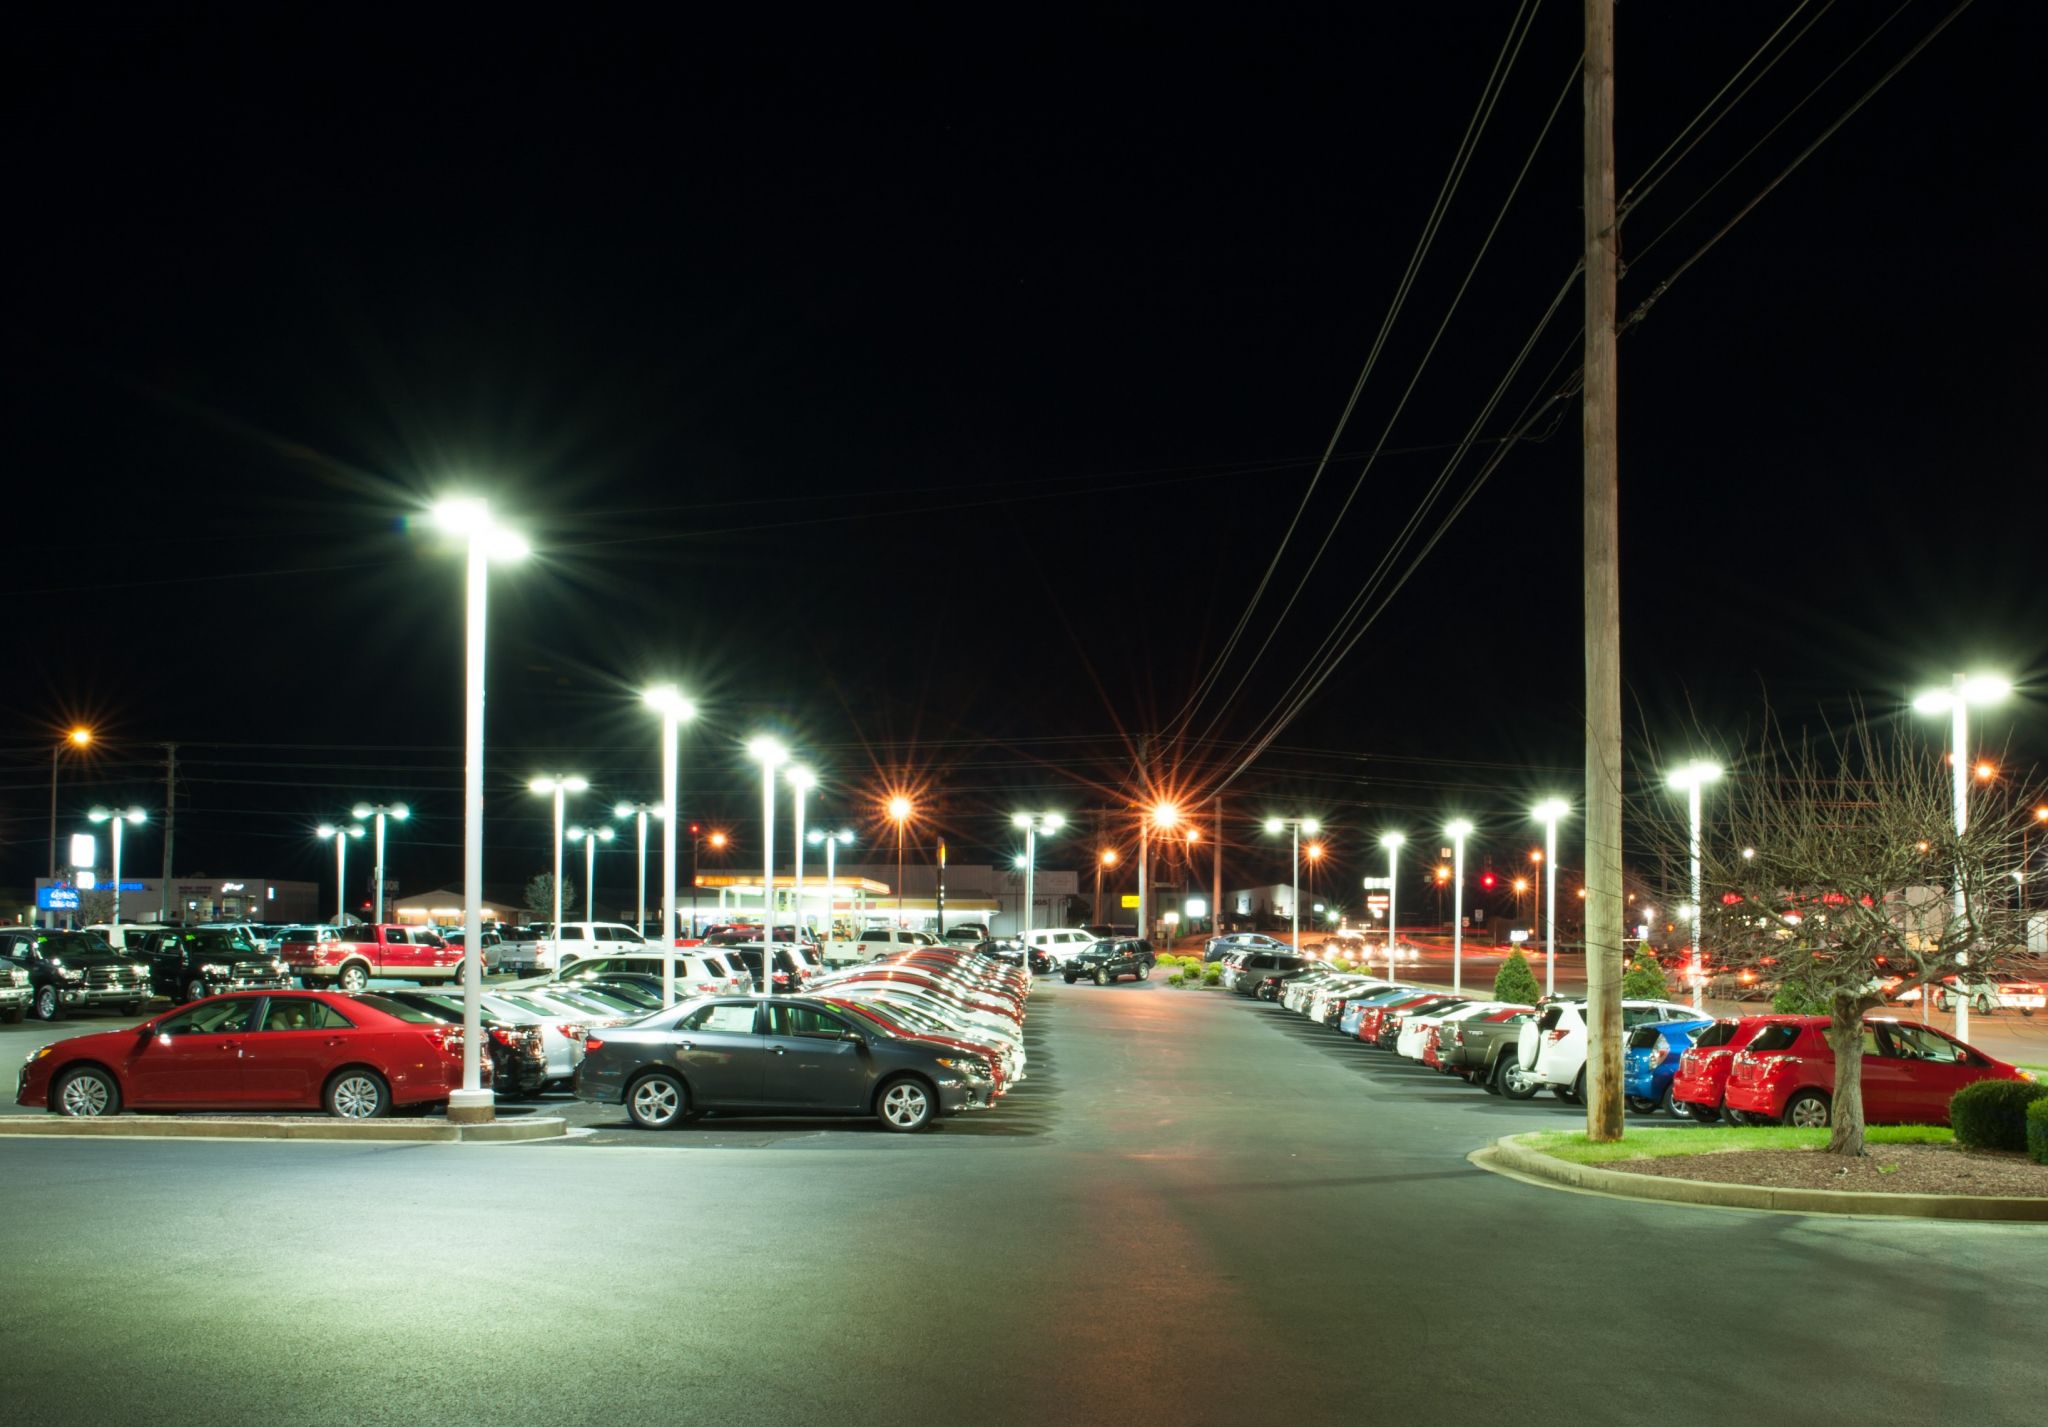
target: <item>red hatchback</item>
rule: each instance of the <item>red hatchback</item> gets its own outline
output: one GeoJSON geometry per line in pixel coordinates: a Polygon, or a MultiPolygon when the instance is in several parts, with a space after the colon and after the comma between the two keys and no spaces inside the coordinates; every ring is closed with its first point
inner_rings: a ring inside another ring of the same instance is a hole
{"type": "MultiPolygon", "coordinates": [[[[2029,1079],[2023,1072],[1929,1026],[1873,1017],[1863,1024],[1862,1084],[1865,1119],[1872,1123],[1948,1124],[1948,1103],[1957,1090],[1980,1079],[2029,1079]]],[[[1833,1053],[1825,1038],[1827,1017],[1779,1017],[1770,1019],[1733,1060],[1725,1089],[1724,1106],[1751,1121],[1767,1120],[1805,1127],[1826,1126],[1832,1121],[1833,1053]]]]}
{"type": "MultiPolygon", "coordinates": [[[[343,1119],[380,1117],[392,1107],[444,1102],[462,1084],[461,1030],[387,997],[322,992],[244,993],[205,998],[128,1030],[75,1037],[39,1049],[22,1070],[16,1103],[80,1117],[112,1115],[126,1108],[176,1110],[324,1110],[343,1119]]],[[[483,1062],[484,1084],[489,1085],[490,1063],[483,1062]]]]}
{"type": "Polygon", "coordinates": [[[1725,1087],[1735,1054],[1746,1048],[1759,1031],[1783,1017],[1745,1017],[1738,1019],[1721,1019],[1699,1031],[1691,1048],[1684,1051],[1670,1091],[1675,1112],[1706,1124],[1721,1117],[1725,1087]]]}

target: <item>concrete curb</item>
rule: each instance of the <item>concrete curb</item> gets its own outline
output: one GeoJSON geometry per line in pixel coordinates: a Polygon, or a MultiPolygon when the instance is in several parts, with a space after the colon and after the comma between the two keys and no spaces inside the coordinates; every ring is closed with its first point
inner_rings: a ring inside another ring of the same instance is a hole
{"type": "Polygon", "coordinates": [[[121,1115],[100,1119],[75,1119],[54,1115],[36,1117],[14,1116],[0,1118],[0,1137],[65,1137],[141,1139],[290,1140],[423,1143],[507,1143],[566,1136],[567,1120],[552,1116],[526,1116],[483,1124],[457,1125],[441,1117],[421,1119],[382,1119],[364,1122],[318,1119],[121,1115]]]}
{"type": "Polygon", "coordinates": [[[1885,1193],[1777,1188],[1633,1174],[1559,1159],[1520,1143],[1526,1136],[1508,1136],[1470,1157],[1471,1162],[1491,1171],[1600,1194],[1680,1204],[1780,1212],[1980,1221],[2048,1222],[2048,1198],[1885,1193]]]}

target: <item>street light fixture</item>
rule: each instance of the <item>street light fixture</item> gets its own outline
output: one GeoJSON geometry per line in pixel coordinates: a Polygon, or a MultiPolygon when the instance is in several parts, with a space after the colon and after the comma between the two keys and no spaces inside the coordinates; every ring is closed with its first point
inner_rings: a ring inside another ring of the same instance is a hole
{"type": "Polygon", "coordinates": [[[557,942],[556,951],[558,967],[561,940],[563,851],[565,828],[565,802],[567,794],[585,792],[589,786],[587,780],[577,775],[542,775],[531,780],[529,786],[534,793],[550,795],[552,800],[553,856],[552,916],[553,923],[550,935],[557,942]]]}
{"type": "Polygon", "coordinates": [[[316,835],[323,839],[332,839],[335,845],[337,864],[337,896],[335,926],[340,927],[345,924],[346,912],[345,872],[346,848],[349,839],[361,839],[366,831],[359,823],[340,826],[332,824],[321,824],[316,829],[316,835]]]}
{"type": "Polygon", "coordinates": [[[594,860],[597,846],[600,842],[609,843],[615,836],[614,830],[609,824],[590,828],[574,826],[567,830],[568,841],[583,843],[586,854],[586,921],[595,922],[594,899],[594,860]]]}
{"type": "Polygon", "coordinates": [[[1405,841],[1405,836],[1397,831],[1381,835],[1380,844],[1388,850],[1388,954],[1389,980],[1395,979],[1395,962],[1397,942],[1397,865],[1398,851],[1405,841]]]}
{"type": "Polygon", "coordinates": [[[777,739],[763,735],[749,740],[746,746],[749,756],[762,767],[763,815],[763,919],[762,994],[774,995],[773,963],[774,959],[773,887],[774,883],[774,792],[776,772],[789,760],[788,749],[777,739]]]}
{"type": "Polygon", "coordinates": [[[825,928],[829,936],[833,929],[836,912],[836,848],[841,845],[852,845],[855,835],[851,829],[843,828],[829,832],[823,829],[813,828],[806,835],[806,840],[814,845],[823,844],[826,858],[827,886],[825,928]]]}
{"type": "Polygon", "coordinates": [[[121,899],[123,831],[123,824],[140,824],[146,820],[146,813],[139,805],[117,810],[95,805],[88,813],[89,820],[96,824],[107,821],[111,826],[112,921],[117,945],[125,947],[125,939],[121,929],[121,899]]]}
{"type": "Polygon", "coordinates": [[[1064,817],[1058,813],[1035,814],[1021,812],[1013,815],[1012,824],[1025,832],[1025,850],[1021,860],[1025,876],[1020,935],[1025,947],[1025,974],[1029,976],[1029,937],[1034,909],[1035,849],[1036,836],[1040,830],[1053,834],[1064,825],[1064,817]]]}
{"type": "MultiPolygon", "coordinates": [[[[59,758],[66,748],[84,749],[92,743],[94,735],[90,729],[83,726],[76,726],[67,731],[66,735],[53,746],[51,758],[48,880],[54,885],[57,868],[57,799],[59,758]]],[[[50,911],[50,926],[56,924],[56,911],[50,911]]]]}
{"type": "MultiPolygon", "coordinates": [[[[1462,994],[1462,895],[1464,879],[1466,841],[1474,829],[1470,820],[1459,818],[1448,823],[1445,830],[1453,845],[1453,868],[1452,879],[1454,891],[1453,937],[1454,943],[1454,992],[1462,994]]],[[[1437,904],[1437,912],[1440,917],[1441,905],[1440,899],[1437,904]]]]}
{"type": "Polygon", "coordinates": [[[1669,786],[1686,793],[1688,801],[1691,957],[1692,1002],[1696,1011],[1702,1008],[1704,995],[1701,939],[1702,931],[1702,808],[1703,788],[1723,777],[1724,769],[1709,761],[1695,759],[1668,776],[1669,786]]]}
{"type": "Polygon", "coordinates": [[[1290,913],[1291,923],[1290,941],[1296,954],[1300,952],[1299,933],[1300,870],[1301,853],[1300,838],[1304,831],[1313,837],[1321,831],[1321,824],[1314,818],[1285,818],[1274,816],[1265,820],[1264,829],[1268,834],[1277,834],[1284,830],[1291,831],[1291,857],[1292,873],[1290,913]]]}
{"type": "Polygon", "coordinates": [[[374,869],[373,873],[375,920],[378,925],[385,921],[385,880],[386,819],[404,822],[409,818],[409,806],[402,801],[389,804],[358,803],[352,810],[351,816],[358,821],[374,818],[374,869]]]}
{"type": "Polygon", "coordinates": [[[904,924],[904,854],[906,825],[914,811],[914,805],[907,796],[897,795],[890,798],[886,806],[887,815],[896,825],[897,857],[896,892],[897,907],[896,924],[900,929],[904,924]]]}
{"type": "Polygon", "coordinates": [[[432,523],[466,545],[465,763],[464,786],[464,831],[463,1088],[450,1094],[448,1116],[459,1123],[493,1119],[493,1092],[482,1088],[482,1025],[481,1020],[485,646],[489,563],[521,559],[529,552],[525,539],[494,521],[485,501],[471,497],[442,500],[433,508],[432,523]]]}
{"type": "Polygon", "coordinates": [[[1545,825],[1545,854],[1542,862],[1546,870],[1545,909],[1545,997],[1555,994],[1556,921],[1556,876],[1557,872],[1556,835],[1557,823],[1570,814],[1570,805],[1562,798],[1550,798],[1539,803],[1532,811],[1532,816],[1545,825]]]}
{"type": "Polygon", "coordinates": [[[1154,830],[1165,832],[1178,825],[1180,820],[1180,810],[1172,803],[1163,801],[1153,805],[1140,820],[1139,866],[1137,870],[1138,934],[1142,939],[1151,935],[1149,876],[1150,850],[1150,833],[1154,830]]]}
{"type": "Polygon", "coordinates": [[[1102,882],[1104,869],[1117,865],[1118,855],[1114,849],[1104,849],[1098,855],[1095,871],[1094,920],[1097,925],[1102,924],[1102,882]]]}
{"type": "Polygon", "coordinates": [[[674,1004],[674,951],[678,935],[678,896],[677,889],[679,814],[680,725],[694,718],[698,709],[692,700],[680,694],[674,685],[662,684],[643,691],[643,702],[662,716],[662,795],[663,847],[662,902],[663,989],[664,1005],[674,1004]]]}
{"type": "MultiPolygon", "coordinates": [[[[1952,734],[1951,760],[1954,830],[1958,847],[1954,881],[1952,912],[1959,934],[1969,915],[1962,866],[1962,839],[1968,825],[1967,708],[1972,705],[1983,706],[1999,702],[2011,693],[2011,683],[2001,676],[1954,674],[1949,688],[1924,691],[1912,700],[1916,712],[1951,714],[1952,734]]],[[[1969,1039],[1968,1001],[1960,993],[1955,999],[1955,1031],[1958,1039],[1969,1039]]],[[[1954,955],[1959,977],[1968,963],[1968,951],[1960,951],[1954,955]]],[[[1932,987],[1923,989],[1923,1007],[1932,993],[1932,987]]]]}

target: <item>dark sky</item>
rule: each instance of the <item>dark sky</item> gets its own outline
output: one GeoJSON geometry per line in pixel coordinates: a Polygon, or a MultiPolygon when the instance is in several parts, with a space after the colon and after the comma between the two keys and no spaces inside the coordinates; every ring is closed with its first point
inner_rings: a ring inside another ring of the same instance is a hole
{"type": "MultiPolygon", "coordinates": [[[[8,88],[7,452],[12,499],[5,876],[21,886],[44,862],[50,746],[67,719],[90,720],[101,747],[65,777],[64,827],[94,798],[157,801],[156,743],[181,741],[179,870],[317,877],[331,864],[307,830],[360,795],[409,796],[421,810],[391,870],[415,889],[453,879],[459,842],[460,590],[457,563],[403,523],[438,491],[481,492],[531,534],[540,557],[493,584],[490,875],[507,882],[541,867],[546,828],[526,776],[567,766],[615,796],[652,796],[653,729],[632,696],[652,676],[676,677],[706,704],[685,759],[690,812],[742,833],[757,806],[738,740],[776,726],[820,766],[826,808],[863,817],[885,781],[911,780],[955,841],[999,853],[1020,801],[1078,810],[1128,801],[1139,740],[1179,727],[1156,776],[1178,790],[1236,763],[1378,567],[1413,574],[1233,791],[1247,820],[1274,807],[1323,812],[1347,874],[1382,828],[1477,814],[1488,849],[1517,858],[1533,793],[1577,790],[1581,696],[1577,401],[1549,397],[1576,364],[1577,289],[1463,462],[1445,467],[1578,256],[1579,7],[1542,5],[1331,465],[1302,503],[1517,10],[1507,3],[1201,14],[1184,7],[847,14],[437,7],[310,14],[109,8],[17,21],[8,88]],[[1542,414],[1428,553],[1394,542],[1416,511],[1433,530],[1525,408],[1542,414]],[[1174,724],[1299,516],[1270,588],[1195,718],[1174,724]],[[1532,145],[1525,181],[1398,419],[1394,411],[1532,145]]],[[[1742,734],[1768,700],[1798,719],[1860,699],[1888,717],[1904,691],[1979,664],[2039,685],[2048,657],[2042,453],[2041,7],[1985,0],[1969,8],[1678,280],[1621,343],[1625,665],[1634,757],[1742,734]]],[[[1789,16],[1739,101],[1661,176],[1624,224],[1624,309],[1642,302],[1952,12],[1947,0],[1890,5],[1623,5],[1617,71],[1620,182],[1627,189],[1789,16]]],[[[2031,759],[2041,706],[2021,698],[1985,734],[2031,759]]]]}

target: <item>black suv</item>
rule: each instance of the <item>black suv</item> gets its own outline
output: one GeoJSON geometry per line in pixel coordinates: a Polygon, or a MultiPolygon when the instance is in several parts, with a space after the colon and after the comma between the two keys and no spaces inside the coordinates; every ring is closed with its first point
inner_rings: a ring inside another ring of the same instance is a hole
{"type": "Polygon", "coordinates": [[[1062,968],[1063,978],[1069,985],[1084,976],[1090,977],[1099,985],[1105,985],[1129,974],[1139,980],[1149,979],[1155,963],[1154,951],[1149,941],[1135,937],[1097,942],[1065,957],[1062,968]]]}
{"type": "Polygon", "coordinates": [[[16,926],[0,928],[0,956],[20,964],[29,972],[31,1013],[40,1020],[55,1021],[67,1010],[112,1005],[127,1015],[137,1015],[151,995],[148,967],[127,953],[118,952],[98,933],[16,926]]]}
{"type": "Polygon", "coordinates": [[[230,990],[289,989],[293,984],[291,969],[285,962],[260,948],[239,928],[192,928],[129,933],[131,950],[138,952],[149,965],[153,991],[179,1005],[230,990]]]}

